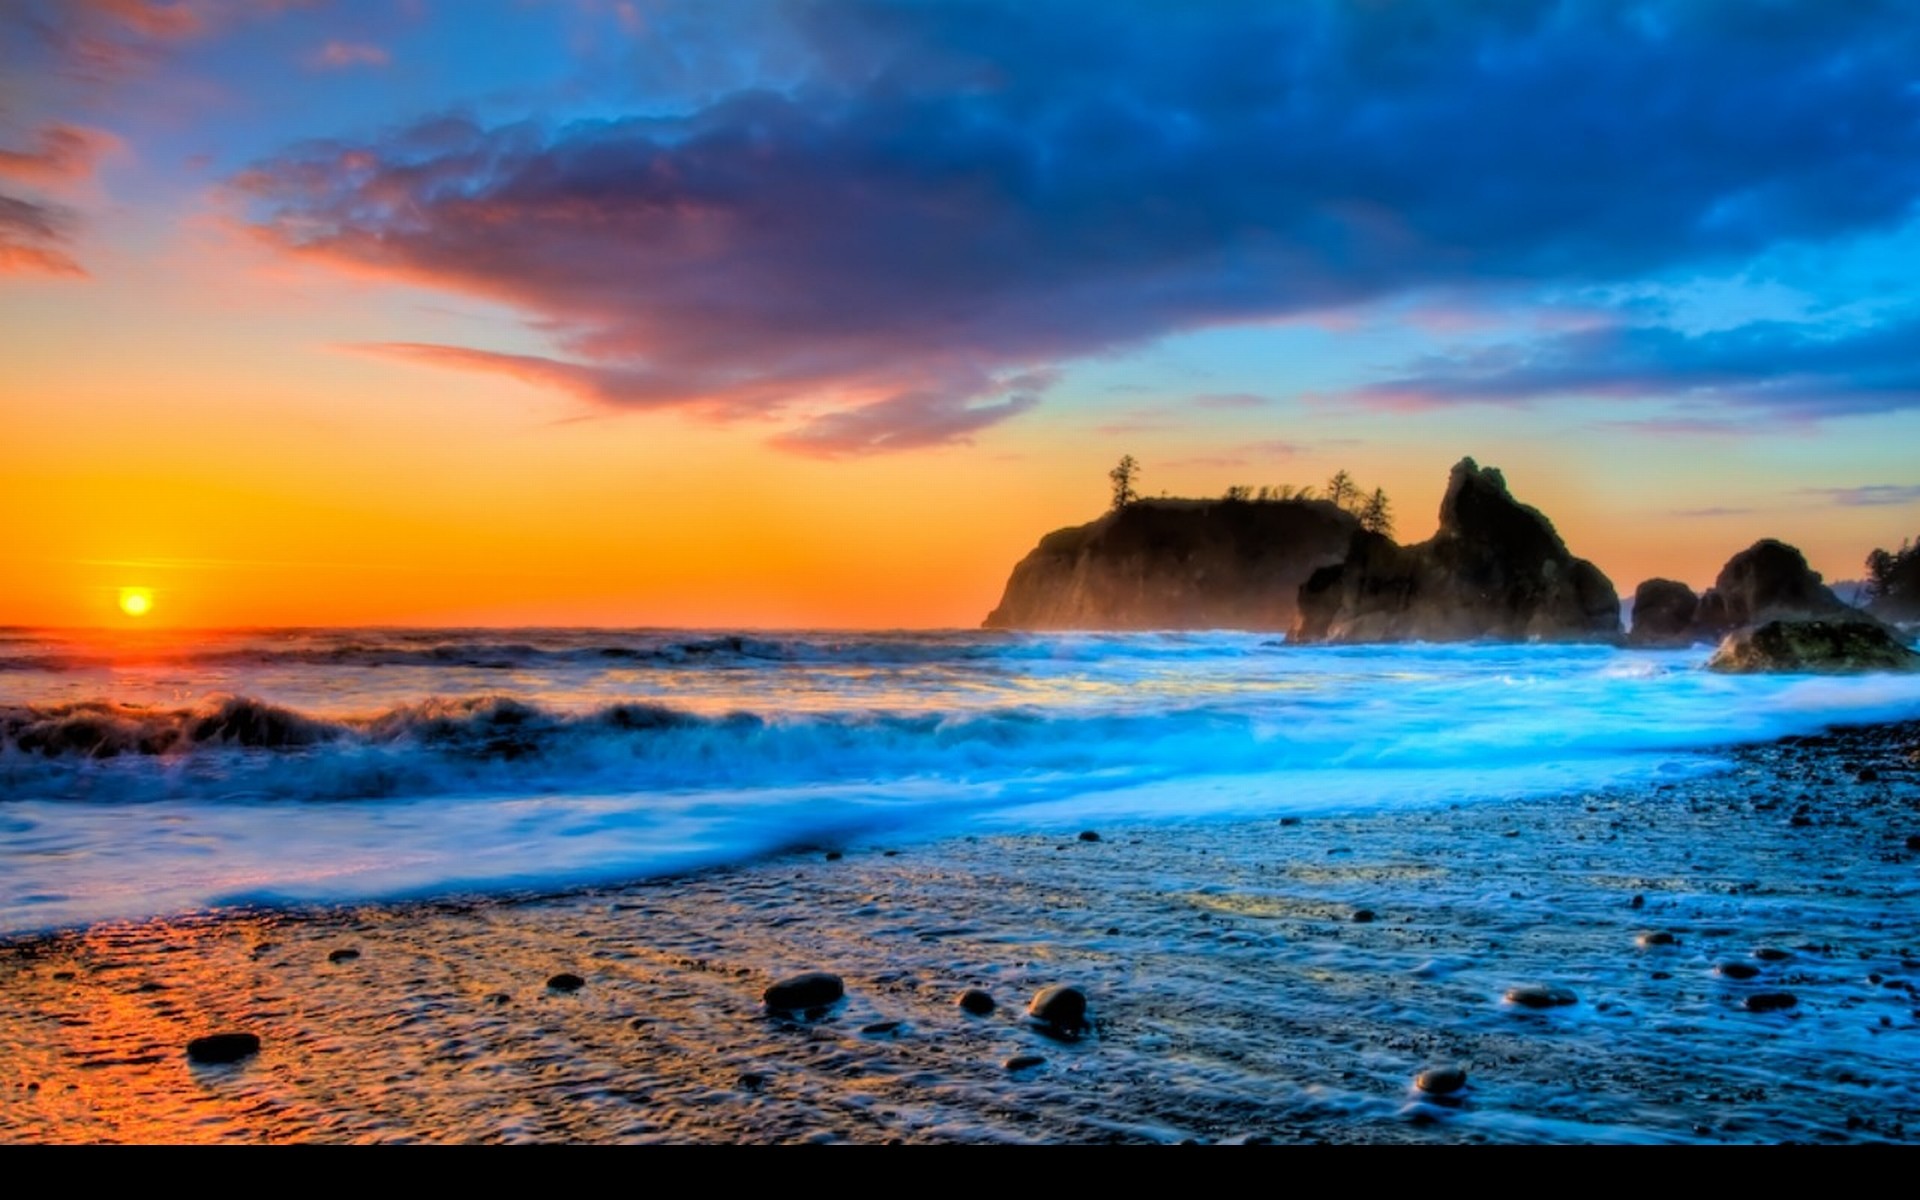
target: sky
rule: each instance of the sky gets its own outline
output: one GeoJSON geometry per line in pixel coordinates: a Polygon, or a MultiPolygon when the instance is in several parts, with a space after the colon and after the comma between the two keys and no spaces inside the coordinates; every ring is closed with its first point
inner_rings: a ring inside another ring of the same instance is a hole
{"type": "Polygon", "coordinates": [[[1892,3],[1394,2],[1251,4],[658,0],[0,0],[0,624],[112,625],[123,588],[148,589],[151,625],[554,624],[813,627],[974,626],[995,603],[1010,567],[1044,532],[1098,516],[1118,456],[1138,458],[1144,495],[1217,495],[1230,485],[1318,484],[1339,468],[1391,495],[1403,541],[1430,534],[1449,465],[1465,454],[1495,466],[1626,594],[1653,574],[1706,585],[1729,555],[1765,535],[1796,543],[1830,579],[1856,578],[1867,552],[1920,530],[1920,24],[1892,3]]]}

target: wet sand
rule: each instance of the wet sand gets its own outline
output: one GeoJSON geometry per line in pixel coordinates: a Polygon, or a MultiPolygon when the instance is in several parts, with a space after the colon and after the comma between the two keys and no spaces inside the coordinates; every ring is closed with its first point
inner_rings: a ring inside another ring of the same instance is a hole
{"type": "Polygon", "coordinates": [[[0,1141],[1437,1141],[1917,1141],[1920,1123],[1920,724],[1844,732],[1739,751],[1730,773],[1641,789],[1412,811],[1100,828],[1097,842],[1057,829],[894,846],[819,847],[735,870],[561,895],[297,912],[247,912],[128,924],[0,943],[0,1141]],[[815,1021],[769,1017],[759,995],[778,976],[816,968],[845,977],[848,999],[815,1021]],[[1095,1028],[1077,1041],[1056,1041],[1022,1019],[1026,998],[1051,983],[1077,984],[1090,996],[1095,1028]],[[187,1040],[229,1028],[259,1034],[262,1052],[230,1067],[189,1064],[187,1040]],[[1468,1087],[1442,1104],[1411,1088],[1420,1069],[1463,1064],[1468,1087]],[[1536,1010],[1504,999],[1513,986],[1569,988],[1575,1003],[1536,1010]],[[991,991],[999,1010],[972,1017],[953,1001],[969,985],[991,991]],[[1748,997],[1781,992],[1793,1008],[1749,1012],[1748,997]],[[585,979],[572,993],[545,986],[560,971],[585,979]]]}

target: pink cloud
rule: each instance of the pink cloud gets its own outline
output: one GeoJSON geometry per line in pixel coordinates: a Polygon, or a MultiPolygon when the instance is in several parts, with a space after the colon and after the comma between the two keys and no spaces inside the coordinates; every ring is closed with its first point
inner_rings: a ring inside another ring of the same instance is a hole
{"type": "Polygon", "coordinates": [[[360,66],[379,67],[388,65],[391,61],[391,56],[385,48],[369,43],[359,43],[331,40],[307,59],[308,65],[316,69],[327,70],[347,69],[360,66]]]}
{"type": "Polygon", "coordinates": [[[0,178],[36,185],[62,185],[86,178],[91,174],[98,159],[105,150],[117,144],[117,139],[103,132],[70,125],[55,123],[38,130],[30,147],[23,149],[0,148],[0,178]]]}

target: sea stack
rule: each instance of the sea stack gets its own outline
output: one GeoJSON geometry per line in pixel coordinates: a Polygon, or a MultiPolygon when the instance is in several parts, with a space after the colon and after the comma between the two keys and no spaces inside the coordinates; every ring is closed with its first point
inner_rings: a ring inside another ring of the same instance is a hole
{"type": "Polygon", "coordinates": [[[1619,601],[1612,583],[1591,562],[1573,557],[1545,515],[1513,499],[1501,473],[1467,458],[1454,466],[1441,507],[1439,529],[1428,542],[1404,547],[1377,533],[1355,531],[1343,561],[1317,571],[1301,589],[1298,618],[1289,639],[1301,642],[1457,641],[1479,639],[1613,642],[1620,636],[1619,601]]]}
{"type": "Polygon", "coordinates": [[[984,619],[986,628],[1041,630],[1232,629],[1284,632],[1295,623],[1300,586],[1318,569],[1342,560],[1360,523],[1353,515],[1326,501],[1205,500],[1137,500],[1086,524],[1049,533],[1013,570],[999,605],[984,619]]]}
{"type": "Polygon", "coordinates": [[[1712,587],[1696,598],[1684,584],[1659,579],[1644,582],[1636,592],[1633,623],[1627,644],[1642,647],[1669,647],[1718,642],[1733,631],[1777,621],[1869,621],[1865,614],[1841,601],[1809,566],[1800,549],[1775,539],[1763,539],[1728,559],[1712,587]]]}

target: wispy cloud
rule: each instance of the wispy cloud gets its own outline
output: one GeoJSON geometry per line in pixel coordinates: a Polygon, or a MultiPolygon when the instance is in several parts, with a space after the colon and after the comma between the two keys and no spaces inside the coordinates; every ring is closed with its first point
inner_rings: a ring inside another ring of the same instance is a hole
{"type": "Polygon", "coordinates": [[[1895,506],[1920,503],[1920,484],[1877,484],[1838,488],[1811,488],[1801,489],[1802,494],[1824,497],[1832,503],[1844,507],[1864,507],[1895,506]]]}
{"type": "Polygon", "coordinates": [[[1759,510],[1749,507],[1725,506],[1711,506],[1698,508],[1670,510],[1669,516],[1691,519],[1696,518],[1703,519],[1752,514],[1759,510]]]}
{"type": "Polygon", "coordinates": [[[65,249],[72,215],[62,207],[0,194],[0,274],[39,274],[83,276],[87,273],[65,249]]]}
{"type": "Polygon", "coordinates": [[[337,70],[358,67],[383,67],[391,64],[390,52],[376,44],[331,40],[307,57],[309,67],[321,70],[337,70]]]}

